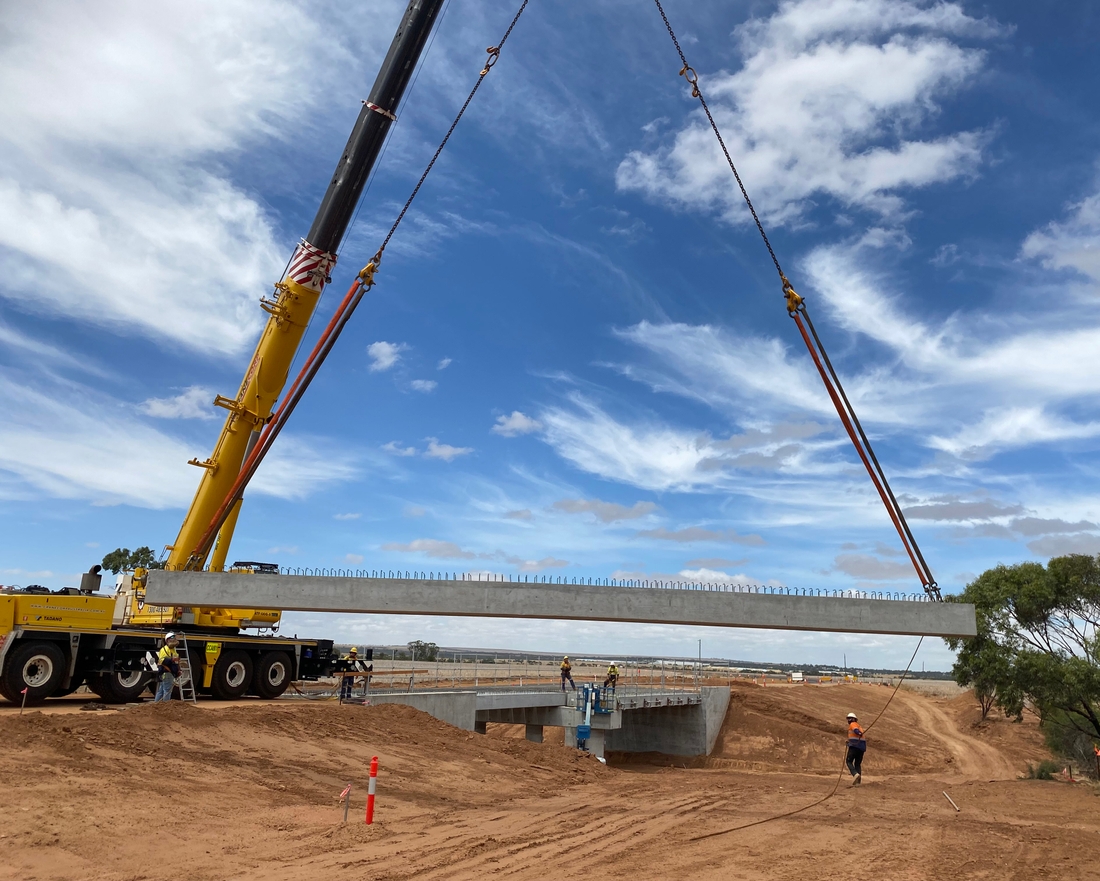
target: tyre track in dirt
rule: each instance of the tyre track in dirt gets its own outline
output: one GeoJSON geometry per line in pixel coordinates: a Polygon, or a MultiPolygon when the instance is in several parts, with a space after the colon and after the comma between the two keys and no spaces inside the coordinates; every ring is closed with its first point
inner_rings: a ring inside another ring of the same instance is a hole
{"type": "Polygon", "coordinates": [[[943,746],[944,750],[952,759],[951,763],[959,774],[968,779],[979,780],[1012,780],[1018,776],[1019,770],[1002,751],[961,730],[956,721],[939,703],[938,699],[919,696],[901,689],[897,696],[918,719],[925,732],[943,746]]]}

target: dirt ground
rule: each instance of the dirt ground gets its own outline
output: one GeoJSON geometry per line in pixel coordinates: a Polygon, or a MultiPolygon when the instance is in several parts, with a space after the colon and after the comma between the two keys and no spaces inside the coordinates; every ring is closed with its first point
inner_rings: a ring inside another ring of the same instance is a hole
{"type": "Polygon", "coordinates": [[[884,704],[891,690],[867,685],[735,687],[722,734],[711,758],[611,757],[608,767],[558,743],[528,744],[512,726],[491,726],[486,737],[455,729],[407,707],[343,707],[326,701],[144,706],[83,712],[78,701],[61,702],[56,713],[0,708],[0,879],[271,881],[523,878],[738,879],[810,879],[822,876],[892,879],[972,879],[1099,878],[1100,802],[1092,785],[1018,779],[1028,763],[1046,757],[1034,723],[1013,724],[1000,718],[977,726],[978,710],[970,697],[938,698],[903,689],[870,735],[864,783],[853,789],[846,777],[831,800],[795,816],[708,838],[697,838],[805,806],[832,791],[841,764],[845,713],[853,709],[868,723],[884,704]],[[380,756],[376,823],[363,825],[367,769],[372,755],[380,756]],[[352,780],[352,815],[344,826],[337,795],[352,780]],[[945,789],[962,810],[957,814],[942,794],[945,789]]]}

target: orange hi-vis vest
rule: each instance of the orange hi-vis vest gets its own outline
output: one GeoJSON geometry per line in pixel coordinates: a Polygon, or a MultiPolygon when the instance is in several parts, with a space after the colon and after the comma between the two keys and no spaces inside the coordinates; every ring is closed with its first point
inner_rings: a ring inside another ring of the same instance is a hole
{"type": "Polygon", "coordinates": [[[848,738],[847,743],[849,747],[853,747],[860,750],[866,750],[866,742],[863,730],[857,721],[851,721],[848,727],[848,738]]]}

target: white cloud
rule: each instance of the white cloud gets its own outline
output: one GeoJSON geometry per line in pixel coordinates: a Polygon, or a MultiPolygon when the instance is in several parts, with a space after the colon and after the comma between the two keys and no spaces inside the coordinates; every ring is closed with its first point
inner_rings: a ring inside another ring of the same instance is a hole
{"type": "Polygon", "coordinates": [[[359,513],[340,513],[333,515],[333,519],[344,521],[358,520],[362,515],[359,513]]]}
{"type": "Polygon", "coordinates": [[[418,553],[436,559],[472,559],[477,557],[478,555],[463,549],[453,542],[430,539],[417,539],[405,544],[399,543],[389,543],[383,544],[381,549],[385,551],[407,553],[418,553]]]}
{"type": "MultiPolygon", "coordinates": [[[[0,471],[14,475],[37,495],[90,501],[96,504],[128,504],[148,509],[183,508],[191,501],[198,481],[198,470],[185,464],[199,452],[190,444],[141,422],[127,406],[84,387],[36,389],[0,376],[0,407],[6,415],[0,422],[0,471]]],[[[351,481],[359,474],[354,456],[321,439],[284,434],[255,474],[248,490],[287,499],[301,499],[325,484],[351,481]]]]}
{"type": "Polygon", "coordinates": [[[937,521],[967,521],[1006,517],[1022,514],[1025,509],[1020,504],[1006,504],[992,498],[974,499],[966,499],[956,495],[943,495],[934,497],[916,505],[904,504],[903,510],[907,518],[937,521]]]}
{"type": "Polygon", "coordinates": [[[185,389],[177,396],[165,398],[151,398],[140,404],[140,409],[148,415],[159,418],[215,420],[217,416],[213,407],[214,393],[205,387],[192,386],[185,389]]]}
{"type": "Polygon", "coordinates": [[[504,516],[509,519],[525,520],[529,520],[533,519],[532,512],[528,509],[520,509],[506,512],[504,516]]]}
{"type": "Polygon", "coordinates": [[[596,499],[587,500],[579,499],[562,499],[553,504],[553,508],[570,513],[592,513],[600,522],[607,523],[642,518],[657,510],[657,505],[651,502],[637,502],[629,508],[620,504],[607,502],[596,499]]]}
{"type": "Polygon", "coordinates": [[[5,18],[4,52],[0,54],[0,91],[7,97],[0,108],[0,248],[10,269],[0,293],[27,311],[58,313],[95,324],[130,329],[202,351],[234,354],[252,342],[263,317],[255,301],[276,279],[289,253],[277,240],[261,203],[220,170],[240,151],[276,136],[311,107],[324,80],[314,61],[321,47],[348,62],[348,55],[329,30],[293,2],[274,2],[262,10],[240,1],[202,2],[168,8],[108,0],[91,10],[74,0],[45,6],[30,4],[5,18]],[[288,54],[281,49],[290,39],[299,50],[288,54]]]}
{"type": "Polygon", "coordinates": [[[447,357],[440,360],[437,365],[437,370],[441,371],[446,369],[450,366],[452,362],[451,358],[447,357]]]}
{"type": "Polygon", "coordinates": [[[1051,414],[1043,406],[994,408],[986,411],[980,422],[963,427],[950,436],[932,435],[929,439],[929,445],[965,459],[985,458],[1002,449],[1016,447],[1024,447],[1055,441],[1090,438],[1100,436],[1100,422],[1076,423],[1051,414]]]}
{"type": "Polygon", "coordinates": [[[438,383],[432,380],[425,380],[417,379],[410,382],[411,389],[424,393],[430,393],[437,387],[438,383]]]}
{"type": "Polygon", "coordinates": [[[106,376],[108,374],[84,356],[79,358],[50,344],[29,336],[0,321],[0,344],[9,348],[22,350],[35,356],[35,360],[43,361],[99,376],[106,376]]]}
{"type": "Polygon", "coordinates": [[[740,335],[716,326],[642,322],[615,333],[619,337],[647,350],[662,360],[661,368],[657,371],[631,366],[621,368],[627,375],[651,385],[656,391],[669,392],[697,399],[711,406],[745,418],[763,418],[783,409],[829,417],[835,416],[816,376],[806,369],[799,356],[791,357],[789,343],[776,339],[740,335]]]}
{"type": "Polygon", "coordinates": [[[564,458],[585,471],[643,488],[656,490],[687,489],[700,484],[717,482],[717,475],[702,475],[696,469],[706,454],[698,449],[695,434],[660,426],[640,426],[636,429],[618,422],[592,402],[578,395],[571,397],[577,409],[549,408],[541,414],[547,442],[564,458]]]}
{"type": "Polygon", "coordinates": [[[750,579],[743,573],[732,574],[704,567],[695,569],[685,568],[678,573],[678,577],[690,582],[702,582],[723,583],[742,584],[749,583],[750,579]]]}
{"type": "Polygon", "coordinates": [[[1082,533],[1073,535],[1052,535],[1028,543],[1027,548],[1037,555],[1050,557],[1071,554],[1085,554],[1094,556],[1100,553],[1100,535],[1082,533]]]}
{"type": "MultiPolygon", "coordinates": [[[[763,470],[799,473],[810,467],[812,450],[830,448],[835,442],[832,437],[811,444],[789,426],[781,424],[720,440],[701,432],[685,430],[654,422],[624,423],[611,416],[596,403],[575,392],[569,398],[576,408],[552,407],[539,414],[545,426],[545,440],[563,457],[585,471],[645,489],[686,491],[731,486],[744,482],[733,472],[749,470],[763,470]]],[[[818,434],[817,426],[808,434],[818,434]]]]}
{"type": "Polygon", "coordinates": [[[401,353],[409,348],[405,343],[392,343],[385,341],[377,341],[367,346],[367,353],[371,360],[369,370],[373,372],[379,372],[391,369],[400,359],[401,353]]]}
{"type": "MultiPolygon", "coordinates": [[[[815,248],[804,262],[811,305],[819,315],[823,303],[831,325],[879,345],[858,345],[860,359],[836,357],[835,329],[828,339],[849,397],[862,420],[876,432],[911,433],[916,443],[965,462],[981,461],[1002,451],[1100,436],[1100,421],[1088,405],[1100,395],[1100,372],[1079,369],[1100,349],[1100,324],[1071,299],[1063,305],[1044,298],[1039,308],[1006,313],[967,309],[937,320],[914,318],[910,298],[898,292],[893,278],[877,270],[872,247],[866,238],[815,248]]],[[[654,356],[651,361],[619,367],[622,373],[665,392],[701,401],[740,424],[799,423],[808,417],[825,427],[823,436],[785,437],[773,427],[771,438],[753,434],[748,454],[739,458],[710,438],[696,444],[686,433],[674,437],[651,426],[618,426],[588,406],[581,419],[560,410],[542,416],[549,426],[548,437],[588,471],[596,465],[595,446],[616,448],[616,455],[655,461],[662,453],[664,480],[641,483],[653,487],[721,484],[722,475],[699,476],[703,468],[777,468],[794,473],[816,468],[838,438],[835,413],[805,352],[784,341],[735,333],[713,326],[642,322],[617,333],[654,356]]],[[[626,469],[611,467],[614,459],[600,455],[602,474],[632,481],[626,469]]]]}
{"type": "Polygon", "coordinates": [[[1045,267],[1057,269],[1072,269],[1096,282],[1100,282],[1100,193],[1094,193],[1072,206],[1069,218],[1061,222],[1053,222],[1029,235],[1022,245],[1021,254],[1026,258],[1039,260],[1045,267]]]}
{"type": "Polygon", "coordinates": [[[407,447],[402,447],[400,441],[390,441],[380,447],[390,454],[402,457],[408,457],[415,456],[417,452],[416,448],[411,446],[407,447]]]}
{"type": "Polygon", "coordinates": [[[509,416],[499,416],[491,430],[496,433],[506,437],[512,437],[523,434],[528,434],[541,430],[542,424],[537,420],[529,417],[519,411],[513,411],[509,416]]]}
{"type": "Polygon", "coordinates": [[[424,454],[426,458],[434,458],[449,462],[458,457],[469,454],[473,452],[473,448],[467,447],[457,447],[442,443],[433,437],[427,438],[428,446],[424,454]]]}
{"type": "Polygon", "coordinates": [[[364,560],[363,555],[352,553],[347,553],[344,558],[344,562],[354,565],[360,565],[364,560]]]}
{"type": "Polygon", "coordinates": [[[423,516],[427,513],[425,508],[420,506],[410,504],[405,506],[402,512],[405,517],[415,518],[423,516]]]}
{"type": "MultiPolygon", "coordinates": [[[[995,25],[968,17],[957,3],[939,3],[934,7],[896,0],[787,0],[769,19],[752,19],[737,30],[743,61],[736,73],[701,71],[700,85],[758,209],[773,224],[796,221],[819,195],[832,197],[842,205],[897,216],[905,207],[899,192],[972,174],[980,160],[984,135],[973,130],[927,138],[909,134],[917,124],[938,112],[938,101],[961,90],[982,68],[983,52],[950,41],[955,36],[989,37],[1000,31],[995,25]]],[[[651,152],[633,151],[619,164],[617,186],[686,207],[716,210],[732,221],[750,220],[730,171],[702,112],[696,110],[671,144],[651,152]]]]}

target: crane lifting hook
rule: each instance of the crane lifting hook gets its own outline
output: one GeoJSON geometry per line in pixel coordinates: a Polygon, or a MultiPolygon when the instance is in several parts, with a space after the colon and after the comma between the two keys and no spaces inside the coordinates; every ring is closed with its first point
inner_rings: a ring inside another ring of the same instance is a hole
{"type": "Polygon", "coordinates": [[[358,274],[359,279],[362,287],[366,289],[370,289],[375,284],[374,275],[378,267],[378,262],[373,258],[358,274]]]}
{"type": "Polygon", "coordinates": [[[784,276],[783,281],[783,294],[787,304],[787,310],[789,314],[793,315],[797,312],[804,310],[803,298],[797,294],[788,280],[784,276]]]}

